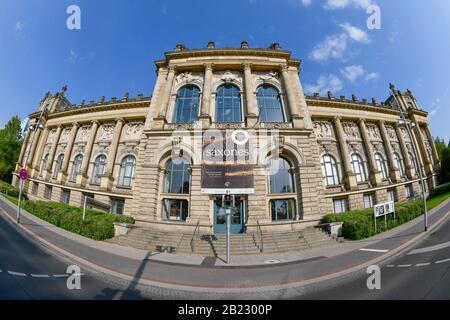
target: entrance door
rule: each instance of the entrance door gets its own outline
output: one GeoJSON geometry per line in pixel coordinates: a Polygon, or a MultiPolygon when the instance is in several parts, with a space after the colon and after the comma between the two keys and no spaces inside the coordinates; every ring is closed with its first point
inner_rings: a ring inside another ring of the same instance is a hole
{"type": "MultiPolygon", "coordinates": [[[[245,205],[244,201],[240,196],[236,196],[236,207],[233,209],[232,207],[231,224],[231,234],[244,233],[244,215],[245,205]]],[[[226,216],[222,214],[222,210],[220,210],[222,203],[222,196],[216,198],[214,201],[214,232],[217,234],[226,234],[226,216]]]]}

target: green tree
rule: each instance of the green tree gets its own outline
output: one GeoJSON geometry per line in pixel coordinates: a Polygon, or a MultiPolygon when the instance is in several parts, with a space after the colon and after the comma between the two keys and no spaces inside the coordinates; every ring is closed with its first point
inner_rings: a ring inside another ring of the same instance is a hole
{"type": "Polygon", "coordinates": [[[3,129],[0,129],[0,180],[5,181],[11,183],[12,179],[12,172],[13,172],[20,153],[22,143],[21,128],[21,122],[17,116],[15,116],[9,120],[3,129]]]}
{"type": "Polygon", "coordinates": [[[440,160],[441,158],[442,160],[442,153],[447,147],[446,143],[445,143],[444,139],[439,139],[441,138],[437,137],[434,140],[434,141],[437,151],[440,160]]]}
{"type": "Polygon", "coordinates": [[[446,149],[445,148],[442,152],[441,164],[440,181],[441,183],[445,183],[450,182],[450,142],[449,145],[446,149]]]}

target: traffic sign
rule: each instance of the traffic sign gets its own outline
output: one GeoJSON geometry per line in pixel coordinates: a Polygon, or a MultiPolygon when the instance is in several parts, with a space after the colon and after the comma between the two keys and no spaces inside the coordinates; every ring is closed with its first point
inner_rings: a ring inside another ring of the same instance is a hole
{"type": "Polygon", "coordinates": [[[25,180],[24,181],[28,179],[29,175],[28,177],[28,173],[26,169],[21,169],[19,172],[19,176],[21,180],[25,180]]]}

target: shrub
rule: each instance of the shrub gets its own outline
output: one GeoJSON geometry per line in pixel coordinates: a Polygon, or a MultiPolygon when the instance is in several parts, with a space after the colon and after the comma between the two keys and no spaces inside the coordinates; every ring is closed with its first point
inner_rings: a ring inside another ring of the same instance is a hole
{"type": "Polygon", "coordinates": [[[0,181],[0,193],[1,193],[14,197],[18,197],[19,195],[19,189],[3,181],[0,181]]]}
{"type": "Polygon", "coordinates": [[[27,201],[23,203],[23,208],[34,215],[54,225],[77,234],[96,240],[105,240],[114,236],[114,230],[113,223],[117,222],[134,224],[134,220],[132,217],[106,213],[93,210],[86,210],[86,216],[85,220],[82,219],[83,211],[81,208],[75,207],[60,203],[43,201],[27,201]]]}
{"type": "Polygon", "coordinates": [[[432,194],[434,195],[432,196],[437,196],[442,194],[449,193],[450,191],[450,183],[445,183],[447,184],[443,184],[436,187],[432,194]]]}
{"type": "Polygon", "coordinates": [[[373,209],[368,209],[356,211],[352,211],[343,213],[326,215],[322,220],[321,223],[343,222],[342,231],[343,236],[347,239],[354,240],[364,239],[393,228],[412,220],[423,214],[423,203],[420,201],[408,201],[410,202],[398,203],[396,205],[396,216],[394,220],[394,214],[390,214],[386,217],[387,223],[385,223],[384,218],[377,218],[377,229],[375,232],[373,209]]]}

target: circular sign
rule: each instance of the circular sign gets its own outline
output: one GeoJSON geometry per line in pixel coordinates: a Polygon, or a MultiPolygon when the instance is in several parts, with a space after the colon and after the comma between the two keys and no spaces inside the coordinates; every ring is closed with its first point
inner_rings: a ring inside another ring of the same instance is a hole
{"type": "Polygon", "coordinates": [[[232,136],[231,137],[233,142],[237,145],[245,145],[249,140],[249,135],[246,131],[242,130],[235,130],[232,134],[232,136]],[[239,136],[239,140],[238,138],[239,136]]]}
{"type": "Polygon", "coordinates": [[[19,173],[19,176],[21,180],[27,180],[28,178],[28,174],[26,170],[27,169],[21,169],[19,173]]]}

